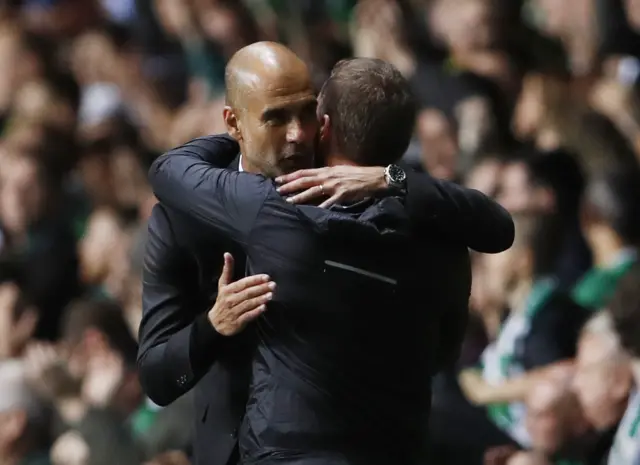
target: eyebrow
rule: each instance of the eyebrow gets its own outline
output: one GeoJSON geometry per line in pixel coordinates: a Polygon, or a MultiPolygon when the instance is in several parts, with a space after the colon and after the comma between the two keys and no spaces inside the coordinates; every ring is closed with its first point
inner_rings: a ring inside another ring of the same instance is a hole
{"type": "MultiPolygon", "coordinates": [[[[288,112],[289,108],[286,106],[277,106],[265,109],[262,113],[262,119],[268,119],[279,114],[279,113],[288,112]]],[[[304,109],[308,109],[317,107],[317,99],[314,97],[306,99],[299,104],[300,108],[304,109]]]]}

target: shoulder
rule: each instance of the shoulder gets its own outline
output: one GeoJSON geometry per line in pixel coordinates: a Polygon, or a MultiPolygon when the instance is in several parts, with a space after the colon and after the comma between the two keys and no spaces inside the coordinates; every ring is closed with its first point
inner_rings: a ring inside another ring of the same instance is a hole
{"type": "Polygon", "coordinates": [[[187,148],[204,151],[232,150],[239,151],[239,145],[237,141],[227,134],[220,134],[216,135],[210,135],[197,138],[190,141],[172,150],[171,152],[182,149],[187,148]]]}

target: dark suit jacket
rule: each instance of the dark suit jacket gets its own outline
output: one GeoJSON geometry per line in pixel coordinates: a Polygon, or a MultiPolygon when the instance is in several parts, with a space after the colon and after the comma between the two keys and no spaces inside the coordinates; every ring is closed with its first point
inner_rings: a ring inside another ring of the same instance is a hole
{"type": "MultiPolygon", "coordinates": [[[[196,456],[204,463],[223,463],[235,441],[233,433],[240,421],[247,397],[249,363],[247,355],[252,345],[250,330],[235,338],[224,338],[216,335],[206,319],[206,312],[212,304],[223,251],[231,251],[238,261],[242,254],[230,245],[221,247],[225,240],[194,224],[194,220],[184,217],[164,205],[155,207],[149,227],[150,235],[145,264],[144,299],[144,315],[140,332],[140,368],[143,384],[151,398],[161,404],[169,403],[194,385],[207,370],[212,368],[197,388],[196,407],[206,424],[196,432],[196,456]],[[214,458],[208,449],[215,449],[214,458]],[[207,421],[214,417],[214,424],[207,421]]],[[[509,247],[513,239],[513,225],[507,213],[480,194],[410,174],[408,205],[420,214],[413,215],[437,232],[469,236],[474,247],[489,252],[496,252],[509,247]],[[471,225],[478,229],[478,236],[471,236],[467,228],[471,225]]],[[[236,142],[224,136],[211,136],[193,141],[167,155],[184,155],[204,159],[222,167],[230,154],[235,155],[238,149],[236,142]]],[[[453,324],[451,333],[458,332],[453,324]]]]}
{"type": "MultiPolygon", "coordinates": [[[[198,464],[215,465],[226,465],[237,441],[235,433],[244,413],[249,381],[249,356],[252,345],[250,329],[235,337],[225,338],[215,332],[208,321],[207,312],[214,304],[217,292],[217,282],[222,265],[224,252],[231,252],[236,260],[236,277],[244,276],[244,254],[232,243],[203,230],[194,220],[159,203],[154,207],[149,223],[143,273],[143,318],[140,326],[138,366],[143,387],[152,400],[161,405],[169,404],[196,386],[194,390],[195,430],[193,450],[198,464]]],[[[203,146],[203,150],[214,150],[214,145],[219,144],[226,158],[217,159],[219,163],[228,165],[237,155],[236,144],[222,139],[203,146]]],[[[230,167],[237,169],[237,158],[230,167]]]]}
{"type": "MultiPolygon", "coordinates": [[[[219,177],[212,179],[203,170],[210,171],[211,167],[207,164],[199,163],[201,158],[205,158],[202,152],[193,149],[194,144],[203,144],[202,139],[175,151],[171,157],[164,157],[162,163],[156,165],[156,170],[152,169],[152,180],[168,176],[156,183],[156,192],[163,201],[185,212],[192,213],[197,218],[214,223],[218,230],[227,238],[235,241],[247,249],[248,235],[258,226],[253,224],[256,212],[260,211],[279,219],[275,222],[288,233],[282,234],[283,230],[278,233],[278,228],[265,225],[256,234],[261,238],[256,241],[263,246],[258,246],[259,252],[254,251],[253,260],[251,271],[268,272],[277,279],[278,272],[287,284],[283,287],[279,286],[278,295],[288,303],[297,302],[303,305],[310,295],[331,295],[331,292],[310,292],[308,285],[314,281],[313,276],[309,276],[309,260],[314,261],[309,254],[317,258],[314,251],[323,250],[321,245],[305,240],[310,237],[317,237],[312,234],[296,234],[296,227],[298,233],[310,226],[308,221],[300,220],[298,212],[310,208],[313,212],[311,216],[318,214],[332,216],[325,210],[321,210],[314,207],[302,207],[298,209],[286,203],[276,194],[271,182],[263,178],[247,174],[238,176],[238,179],[250,179],[259,181],[257,185],[229,184],[229,189],[240,191],[247,201],[238,203],[233,202],[233,192],[229,195],[217,196],[214,187],[223,178],[229,180],[228,172],[216,170],[219,177]],[[167,187],[176,176],[183,179],[185,190],[171,189],[167,187]],[[273,201],[273,205],[280,205],[272,212],[268,213],[267,202],[269,198],[273,201]],[[276,258],[278,254],[278,246],[274,248],[274,244],[286,245],[284,250],[280,249],[280,259],[276,258]],[[175,159],[179,166],[173,169],[169,166],[175,159]],[[264,267],[259,264],[263,257],[267,263],[264,267]],[[290,260],[281,258],[288,255],[290,260]],[[269,192],[265,197],[262,192],[269,192]],[[292,232],[294,236],[286,236],[292,232]],[[296,241],[296,237],[304,239],[296,241]],[[164,162],[168,166],[161,166],[164,162]],[[161,181],[167,181],[164,185],[161,181]]],[[[415,192],[428,193],[425,197],[416,199],[410,193],[407,207],[408,212],[414,211],[414,223],[426,226],[435,234],[439,233],[435,226],[439,224],[443,227],[441,232],[447,230],[455,232],[459,235],[469,235],[468,231],[462,231],[456,228],[474,215],[456,217],[455,210],[459,209],[463,210],[475,202],[490,208],[484,210],[501,218],[503,222],[497,222],[488,228],[480,227],[480,232],[490,229],[495,233],[491,239],[494,244],[479,243],[479,248],[490,248],[495,246],[495,238],[508,237],[507,243],[499,247],[508,247],[511,243],[513,226],[510,219],[504,211],[480,194],[470,191],[466,192],[457,187],[444,185],[443,191],[449,196],[446,200],[433,195],[440,192],[433,186],[442,187],[442,183],[438,183],[426,178],[422,178],[416,182],[427,186],[421,192],[418,188],[415,192]],[[427,208],[431,202],[440,199],[440,208],[427,208]],[[416,204],[422,208],[411,207],[412,200],[417,200],[416,204]],[[439,220],[434,222],[434,217],[439,220]]],[[[445,360],[455,358],[455,353],[462,335],[466,313],[466,304],[468,297],[468,287],[464,283],[470,284],[470,280],[464,280],[468,274],[468,260],[464,243],[460,242],[457,250],[463,250],[466,265],[461,268],[451,263],[453,269],[459,271],[455,276],[460,286],[460,292],[446,292],[447,296],[457,296],[459,304],[450,306],[458,311],[456,316],[448,314],[446,320],[455,323],[442,326],[442,331],[439,335],[444,342],[437,350],[423,351],[431,356],[437,352],[439,360],[445,360]],[[447,331],[453,337],[448,338],[447,331]]],[[[371,239],[375,242],[368,245],[380,245],[378,233],[370,229],[359,229],[363,223],[350,223],[358,226],[353,233],[357,238],[357,244],[364,250],[372,250],[367,244],[367,231],[371,231],[371,239]]],[[[406,260],[380,260],[381,254],[375,254],[376,264],[368,263],[368,269],[372,266],[379,268],[382,263],[387,263],[381,271],[387,270],[395,264],[401,264],[400,269],[412,276],[419,276],[418,270],[406,266],[406,260]]],[[[315,305],[319,308],[334,308],[341,302],[351,302],[356,305],[352,300],[353,292],[342,292],[343,298],[337,301],[325,302],[323,306],[319,302],[323,299],[315,300],[315,305]],[[352,298],[344,298],[350,294],[352,298]]],[[[394,242],[394,248],[401,247],[405,252],[402,257],[420,257],[424,258],[424,254],[410,252],[406,247],[411,243],[404,240],[394,242]]],[[[410,366],[425,366],[425,373],[428,374],[438,368],[434,362],[415,364],[408,363],[408,356],[404,358],[410,366]]],[[[438,252],[431,247],[428,254],[432,264],[439,264],[446,269],[446,265],[436,259],[438,252]]],[[[341,329],[341,324],[331,324],[331,318],[323,314],[315,324],[322,324],[323,320],[331,327],[341,329]]],[[[330,228],[334,232],[328,236],[344,239],[348,232],[343,230],[343,226],[338,226],[339,233],[330,228]]],[[[415,386],[422,393],[428,392],[428,384],[410,382],[403,384],[415,386]]],[[[376,217],[383,223],[377,226],[384,226],[386,219],[391,219],[394,215],[388,217],[386,210],[376,217]]],[[[441,279],[438,283],[455,287],[454,279],[441,279]]],[[[360,305],[364,305],[365,295],[361,295],[357,301],[360,305]]],[[[334,224],[333,220],[325,221],[321,218],[319,222],[326,225],[334,224]]],[[[345,328],[345,338],[351,339],[353,335],[345,328]]],[[[426,325],[410,325],[410,327],[422,330],[426,325]]],[[[416,403],[412,402],[410,410],[421,412],[423,411],[414,407],[416,403]]],[[[395,257],[397,251],[387,248],[388,253],[395,257]]],[[[314,354],[307,352],[307,356],[314,360],[314,354]]],[[[403,292],[403,296],[414,296],[414,294],[403,292]]],[[[257,377],[254,371],[254,392],[257,377]]],[[[380,204],[389,203],[390,199],[385,199],[380,204]]],[[[257,404],[264,405],[271,402],[266,401],[257,404]]],[[[439,247],[441,253],[447,247],[439,247]]],[[[367,254],[355,254],[362,258],[367,254]]],[[[302,352],[303,348],[298,348],[295,352],[302,352]]],[[[438,340],[437,336],[433,337],[430,341],[438,340]]],[[[410,192],[413,181],[409,181],[410,192]]],[[[391,376],[392,380],[397,380],[397,376],[391,376]]],[[[326,253],[322,253],[321,257],[327,257],[326,253]]],[[[449,255],[450,259],[455,262],[453,256],[449,255]]],[[[420,286],[413,286],[413,291],[420,286]]],[[[396,367],[403,365],[396,362],[396,367]]],[[[447,275],[446,270],[440,274],[447,275]]],[[[257,405],[250,401],[250,405],[257,405]]],[[[404,215],[405,210],[400,208],[404,215]]],[[[300,442],[298,437],[295,442],[300,442]]],[[[345,323],[344,328],[349,327],[345,323]]],[[[362,357],[356,357],[359,361],[362,357]]]]}

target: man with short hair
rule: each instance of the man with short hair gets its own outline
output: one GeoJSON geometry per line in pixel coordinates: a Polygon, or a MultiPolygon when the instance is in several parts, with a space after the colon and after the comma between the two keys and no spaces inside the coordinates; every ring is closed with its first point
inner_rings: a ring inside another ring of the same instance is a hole
{"type": "Polygon", "coordinates": [[[623,416],[628,403],[632,382],[632,375],[630,369],[628,356],[622,348],[613,326],[611,315],[607,312],[599,312],[584,327],[579,343],[575,366],[576,370],[573,382],[573,389],[576,393],[587,419],[600,435],[601,446],[598,455],[606,456],[610,446],[613,433],[618,423],[623,416]]]}
{"type": "MultiPolygon", "coordinates": [[[[356,203],[336,205],[328,210],[311,206],[296,206],[281,197],[272,181],[265,177],[213,168],[200,153],[178,149],[156,160],[149,174],[159,201],[199,221],[207,229],[239,244],[248,255],[248,272],[268,275],[279,287],[256,305],[261,317],[256,320],[257,350],[253,356],[251,392],[240,436],[242,463],[415,464],[423,460],[426,420],[429,411],[431,375],[456,358],[464,327],[470,286],[470,273],[466,243],[454,239],[471,235],[447,225],[456,236],[447,241],[438,236],[434,209],[411,217],[411,205],[405,205],[406,173],[393,163],[406,151],[416,110],[407,83],[394,67],[380,60],[354,59],[338,64],[319,96],[320,150],[327,165],[359,165],[370,152],[376,163],[389,164],[386,169],[375,167],[346,172],[364,173],[368,197],[356,203]],[[354,114],[360,126],[351,126],[343,120],[354,114]],[[415,304],[428,294],[430,303],[425,309],[415,304]],[[344,111],[356,101],[359,106],[344,111]],[[395,320],[399,328],[389,330],[395,320]]],[[[299,131],[297,122],[285,109],[266,106],[252,116],[285,131],[299,131]]],[[[253,139],[242,119],[225,112],[229,133],[239,141],[243,156],[253,139]]],[[[258,82],[247,69],[236,70],[246,81],[247,107],[257,109],[263,103],[255,91],[258,82]]],[[[338,197],[321,185],[316,193],[338,197]]],[[[439,185],[427,186],[437,193],[439,185]]]]}
{"type": "Polygon", "coordinates": [[[594,256],[594,266],[578,282],[573,293],[574,300],[584,307],[598,311],[607,305],[615,290],[619,281],[637,261],[638,247],[640,243],[640,170],[635,166],[623,166],[613,168],[594,176],[587,187],[581,210],[581,221],[585,236],[594,256]]]}
{"type": "Polygon", "coordinates": [[[636,264],[621,281],[617,290],[608,306],[614,329],[621,346],[631,359],[631,369],[634,383],[625,412],[615,437],[609,458],[608,465],[638,465],[640,461],[640,396],[637,391],[640,383],[640,265],[636,264]]]}

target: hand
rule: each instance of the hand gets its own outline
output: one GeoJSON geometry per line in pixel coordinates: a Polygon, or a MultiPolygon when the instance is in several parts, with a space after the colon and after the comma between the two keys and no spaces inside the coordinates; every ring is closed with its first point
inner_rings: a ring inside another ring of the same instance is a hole
{"type": "Polygon", "coordinates": [[[218,286],[218,295],[214,306],[209,313],[209,319],[216,331],[225,336],[231,336],[237,334],[250,322],[254,320],[266,310],[266,304],[272,299],[276,284],[270,280],[269,275],[256,275],[247,277],[232,283],[234,261],[232,255],[227,253],[224,256],[224,264],[218,286]]]}
{"type": "Polygon", "coordinates": [[[385,168],[379,167],[335,166],[315,169],[302,170],[276,178],[276,182],[281,185],[277,190],[282,195],[298,193],[286,199],[289,203],[304,204],[320,198],[329,197],[318,206],[322,208],[327,208],[337,203],[346,202],[354,202],[366,199],[377,193],[387,190],[388,186],[384,176],[385,168]]]}
{"type": "Polygon", "coordinates": [[[119,355],[112,353],[104,353],[104,354],[92,357],[89,361],[83,382],[81,391],[83,400],[88,404],[96,407],[103,408],[109,405],[122,382],[125,374],[125,369],[123,360],[119,355]]]}
{"type": "Polygon", "coordinates": [[[627,114],[632,111],[634,100],[634,96],[632,88],[624,85],[612,79],[608,80],[604,79],[595,84],[591,91],[589,98],[590,104],[594,109],[616,122],[623,114],[627,114]]]}
{"type": "Polygon", "coordinates": [[[34,333],[38,320],[38,315],[34,308],[26,309],[16,321],[14,316],[14,311],[19,297],[20,291],[16,285],[12,284],[4,284],[0,286],[0,359],[14,357],[20,353],[34,333]]]}
{"type": "Polygon", "coordinates": [[[79,386],[77,380],[73,378],[68,369],[66,362],[62,356],[53,345],[41,343],[36,343],[29,346],[26,351],[24,359],[26,368],[26,375],[29,382],[38,393],[45,398],[53,401],[66,398],[75,397],[79,394],[79,386]]]}

